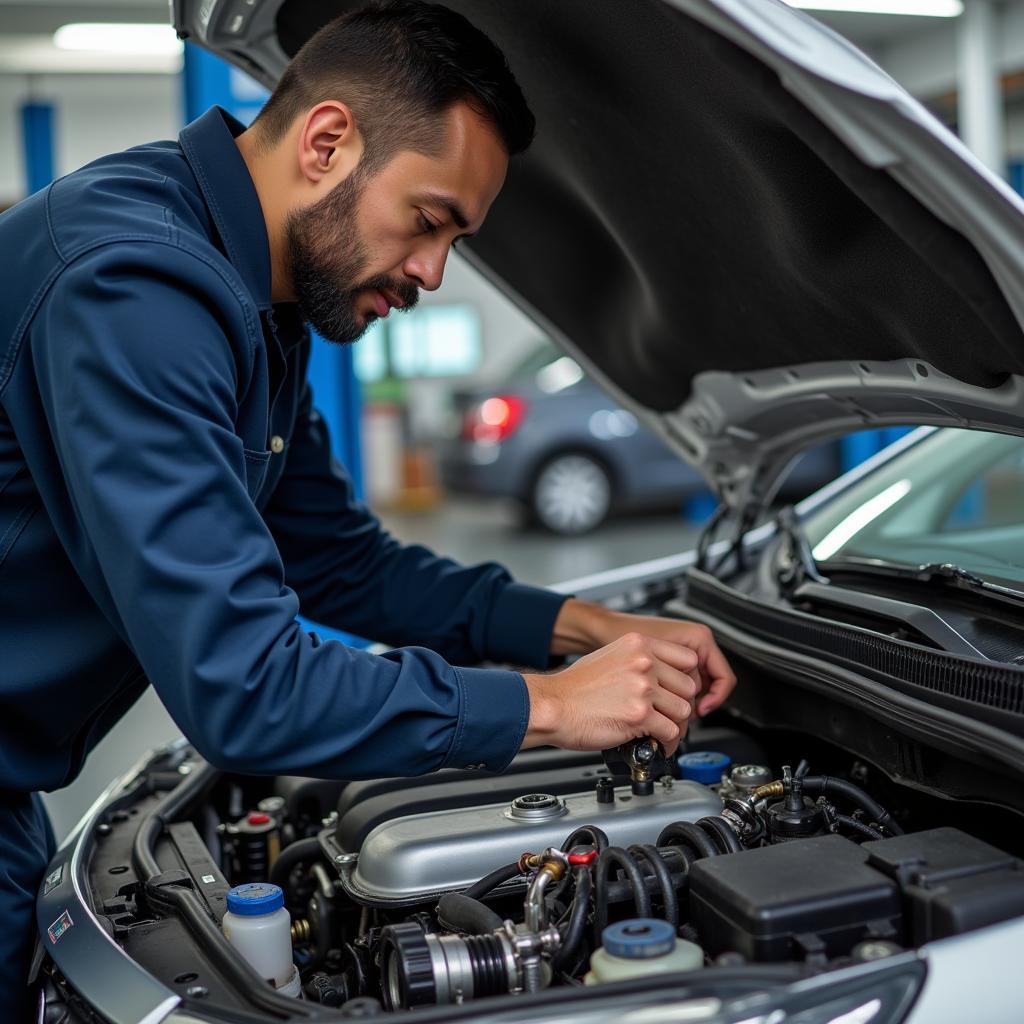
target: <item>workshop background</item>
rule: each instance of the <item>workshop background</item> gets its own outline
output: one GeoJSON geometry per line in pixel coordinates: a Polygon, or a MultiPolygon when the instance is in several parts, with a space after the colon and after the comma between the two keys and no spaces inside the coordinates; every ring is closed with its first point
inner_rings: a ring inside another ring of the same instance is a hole
{"type": "MultiPolygon", "coordinates": [[[[497,559],[527,582],[548,584],[685,551],[714,507],[709,494],[629,415],[587,382],[574,362],[554,349],[536,326],[453,252],[441,290],[423,296],[418,310],[382,321],[353,348],[317,344],[312,374],[319,404],[331,425],[337,453],[393,533],[469,562],[497,559]],[[616,459],[643,462],[643,480],[626,495],[615,476],[616,459]]],[[[174,37],[165,0],[0,0],[0,210],[100,155],[151,140],[175,137],[182,125],[216,102],[248,123],[267,95],[255,81],[174,37]]],[[[791,0],[856,43],[962,137],[980,158],[1020,191],[1024,186],[1024,0],[791,0]]],[[[97,792],[145,752],[178,732],[150,691],[93,754],[76,784],[46,798],[58,835],[65,835],[97,792]]],[[[857,435],[813,453],[794,479],[792,497],[807,492],[892,439],[892,431],[857,435]]]]}

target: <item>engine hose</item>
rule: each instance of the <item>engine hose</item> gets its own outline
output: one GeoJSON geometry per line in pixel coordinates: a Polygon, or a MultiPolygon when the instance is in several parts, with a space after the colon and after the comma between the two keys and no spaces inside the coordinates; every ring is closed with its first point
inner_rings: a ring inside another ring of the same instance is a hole
{"type": "Polygon", "coordinates": [[[660,834],[656,843],[657,847],[674,846],[682,848],[690,861],[719,855],[719,849],[706,832],[694,823],[683,821],[669,823],[660,834]]]}
{"type": "Polygon", "coordinates": [[[882,833],[851,817],[840,814],[835,814],[831,816],[835,825],[844,827],[867,839],[880,840],[885,838],[882,833]]]}
{"type": "Polygon", "coordinates": [[[629,852],[635,857],[645,860],[648,864],[659,885],[664,917],[673,927],[677,927],[679,922],[679,908],[674,883],[667,865],[656,848],[650,844],[637,844],[629,848],[629,852]]]}
{"type": "Polygon", "coordinates": [[[721,817],[709,816],[698,820],[697,825],[707,833],[717,845],[720,852],[725,854],[740,852],[744,849],[731,825],[721,817]]]}
{"type": "Polygon", "coordinates": [[[573,831],[561,845],[561,849],[567,853],[576,845],[589,845],[594,847],[599,853],[608,848],[609,840],[605,832],[597,826],[591,825],[584,825],[573,831]]]}
{"type": "Polygon", "coordinates": [[[449,893],[440,898],[437,909],[438,923],[445,929],[449,931],[472,934],[488,934],[502,928],[503,920],[499,915],[478,900],[459,893],[449,893]]]}
{"type": "Polygon", "coordinates": [[[827,776],[805,776],[802,780],[803,792],[810,797],[823,796],[832,800],[842,798],[854,804],[866,814],[870,820],[882,826],[895,835],[903,835],[903,830],[892,818],[890,814],[861,788],[843,779],[827,776]]]}
{"type": "Polygon", "coordinates": [[[647,891],[643,876],[634,858],[623,848],[610,846],[601,852],[597,860],[595,873],[594,926],[595,945],[601,945],[603,931],[607,923],[608,913],[608,874],[613,864],[621,867],[631,887],[637,917],[649,917],[651,908],[650,897],[647,891]]]}
{"type": "Polygon", "coordinates": [[[462,895],[472,899],[479,900],[503,883],[521,875],[518,861],[499,868],[486,875],[464,891],[462,895]]]}
{"type": "Polygon", "coordinates": [[[574,898],[570,907],[568,922],[561,946],[552,960],[552,968],[557,971],[567,969],[578,954],[585,933],[591,893],[593,885],[589,869],[585,867],[579,867],[574,870],[575,891],[574,898]]]}
{"type": "Polygon", "coordinates": [[[287,884],[293,869],[301,863],[314,861],[324,856],[317,837],[309,837],[297,841],[284,848],[275,860],[270,872],[269,882],[287,891],[287,884]]]}

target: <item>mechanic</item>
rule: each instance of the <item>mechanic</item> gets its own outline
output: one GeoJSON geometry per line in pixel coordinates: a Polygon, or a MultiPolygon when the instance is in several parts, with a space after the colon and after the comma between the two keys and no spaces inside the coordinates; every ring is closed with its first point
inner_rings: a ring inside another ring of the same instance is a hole
{"type": "Polygon", "coordinates": [[[332,343],[351,343],[377,318],[415,305],[419,291],[438,288],[449,248],[480,228],[515,156],[531,142],[534,120],[500,50],[462,17],[438,6],[402,0],[366,8],[327,25],[301,49],[249,130],[215,107],[183,130],[177,142],[154,143],[101,159],[47,187],[0,217],[7,268],[0,303],[0,916],[0,993],[6,1021],[27,1013],[35,895],[54,842],[38,793],[69,785],[89,752],[150,683],[182,731],[208,761],[235,772],[349,779],[428,772],[447,767],[502,770],[520,749],[541,744],[596,750],[649,734],[672,751],[692,710],[702,715],[722,703],[736,680],[706,627],[621,613],[516,583],[494,563],[468,568],[391,538],[353,493],[305,382],[311,344],[306,322],[332,343]],[[378,656],[307,632],[295,620],[300,611],[314,620],[399,647],[378,656]],[[485,660],[532,667],[536,673],[467,667],[485,660]],[[560,672],[542,674],[551,657],[584,655],[560,672]]]}

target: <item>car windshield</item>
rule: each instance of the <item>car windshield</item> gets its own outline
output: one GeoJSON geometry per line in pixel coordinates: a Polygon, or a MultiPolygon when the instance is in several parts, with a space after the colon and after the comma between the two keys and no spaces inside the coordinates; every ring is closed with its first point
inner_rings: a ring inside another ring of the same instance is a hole
{"type": "Polygon", "coordinates": [[[936,430],[805,521],[805,531],[817,562],[857,559],[877,560],[906,567],[950,563],[989,582],[1018,589],[1024,584],[1024,438],[956,429],[936,430]]]}

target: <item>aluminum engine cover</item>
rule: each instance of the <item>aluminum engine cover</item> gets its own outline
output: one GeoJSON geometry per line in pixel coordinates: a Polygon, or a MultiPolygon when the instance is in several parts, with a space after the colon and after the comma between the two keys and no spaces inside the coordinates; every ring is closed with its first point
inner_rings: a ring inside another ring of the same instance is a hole
{"type": "Polygon", "coordinates": [[[634,796],[628,786],[616,789],[614,802],[598,803],[593,792],[555,797],[557,807],[527,811],[522,816],[507,802],[404,816],[374,827],[361,847],[354,869],[343,871],[343,885],[353,897],[362,903],[407,905],[449,891],[464,889],[496,868],[517,861],[523,852],[561,845],[573,830],[588,824],[600,827],[615,847],[654,842],[665,826],[674,821],[692,821],[721,812],[722,804],[715,792],[702,784],[675,780],[669,788],[658,785],[650,796],[634,796]]]}

